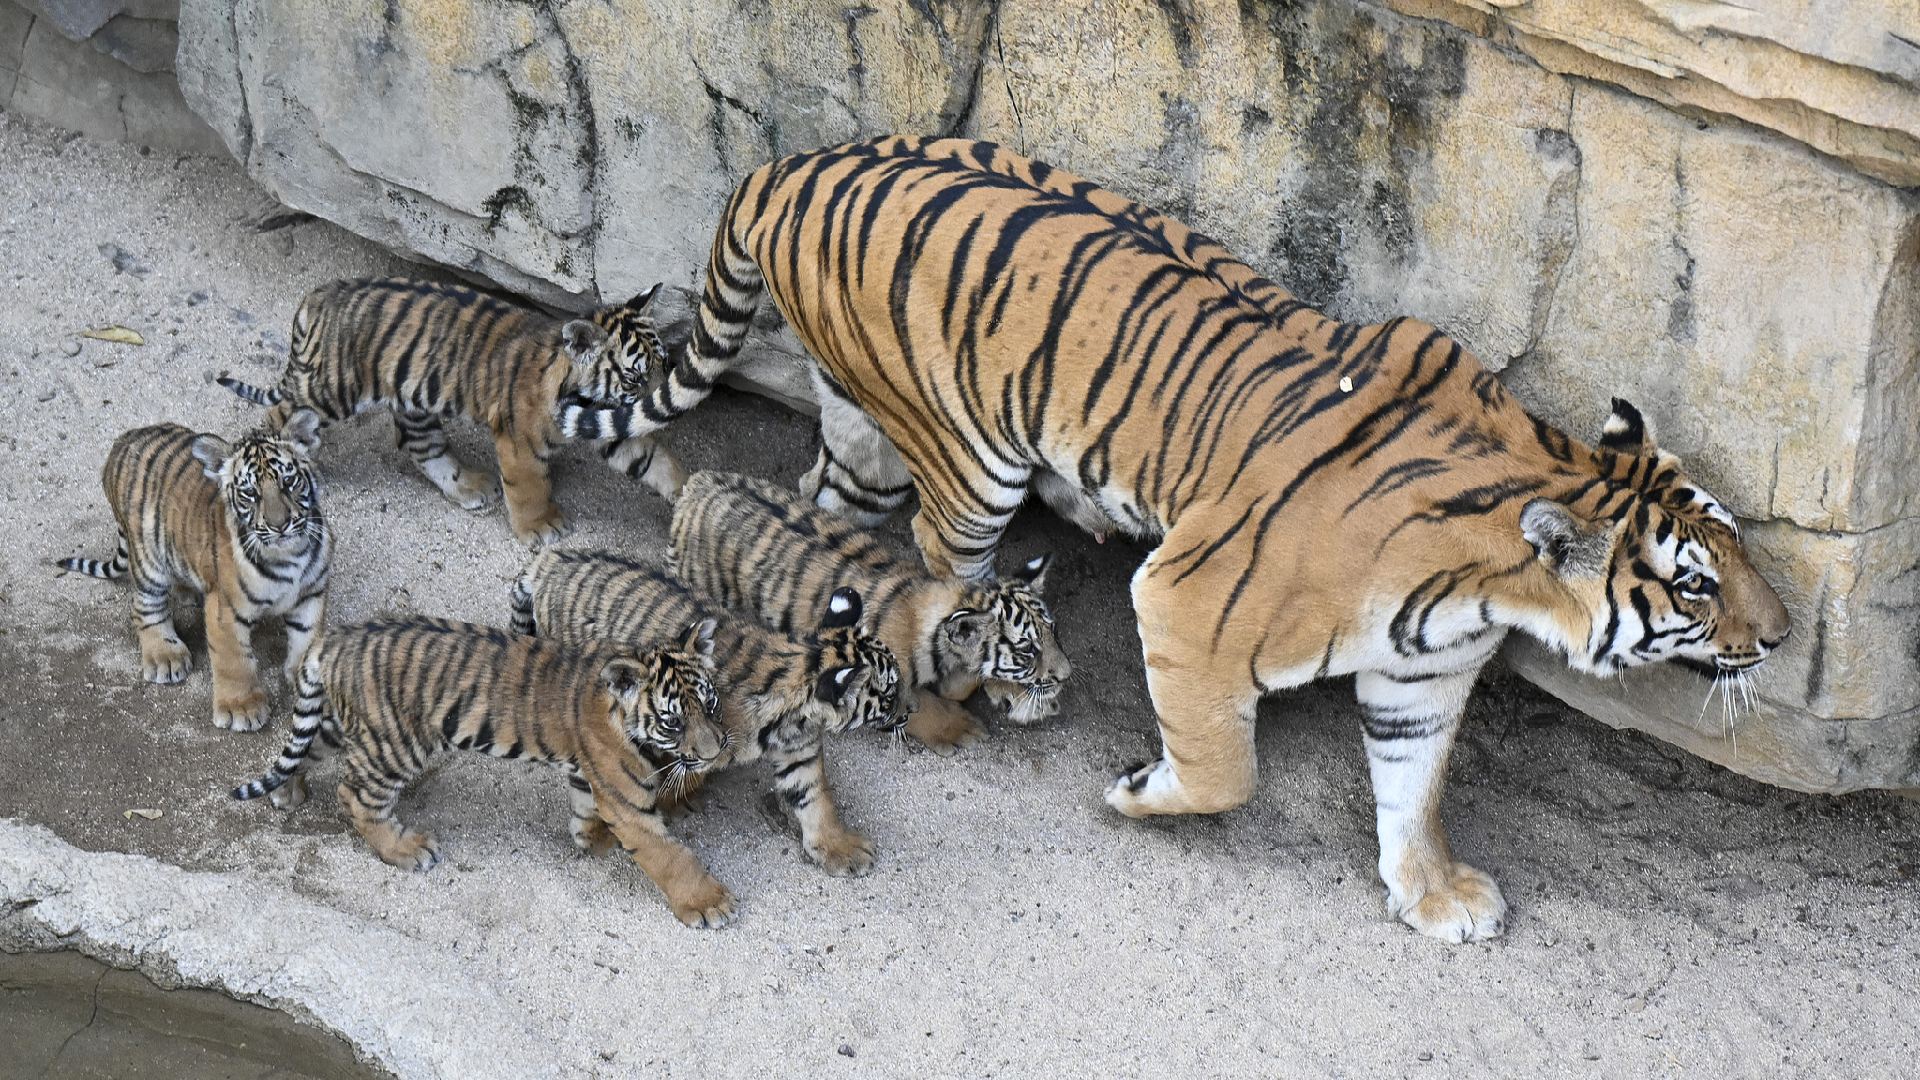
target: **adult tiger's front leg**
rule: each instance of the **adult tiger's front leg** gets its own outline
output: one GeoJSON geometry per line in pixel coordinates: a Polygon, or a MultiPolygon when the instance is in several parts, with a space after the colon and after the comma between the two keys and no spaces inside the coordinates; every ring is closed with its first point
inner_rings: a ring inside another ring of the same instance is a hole
{"type": "Polygon", "coordinates": [[[1426,678],[1399,678],[1369,671],[1358,675],[1355,692],[1366,712],[1362,724],[1376,802],[1380,876],[1388,889],[1388,911],[1424,934],[1453,943],[1485,940],[1503,933],[1506,904],[1497,884],[1486,874],[1452,858],[1438,815],[1449,754],[1476,671],[1426,678]]]}

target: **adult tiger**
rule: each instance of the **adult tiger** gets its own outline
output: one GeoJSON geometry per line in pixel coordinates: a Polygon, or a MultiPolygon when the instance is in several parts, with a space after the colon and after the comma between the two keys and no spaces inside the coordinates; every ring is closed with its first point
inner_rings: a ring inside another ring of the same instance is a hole
{"type": "Polygon", "coordinates": [[[1456,341],[1412,318],[1367,327],[1336,322],[1264,279],[1204,235],[1078,178],[986,143],[894,137],[789,157],[760,168],[736,190],[717,232],[694,338],[663,383],[633,407],[570,417],[618,434],[641,435],[694,405],[736,354],[763,286],[822,367],[829,392],[819,498],[884,510],[899,503],[909,474],[921,500],[913,531],[933,572],[986,577],[1000,533],[1032,487],[1081,522],[1102,521],[1161,541],[1133,578],[1132,593],[1165,756],[1114,781],[1106,801],[1128,815],[1222,811],[1246,801],[1255,786],[1254,708],[1260,694],[1327,676],[1356,674],[1390,911],[1424,933],[1459,942],[1501,933],[1506,904],[1490,877],[1452,858],[1437,817],[1446,761],[1471,684],[1508,630],[1520,629],[1561,650],[1575,669],[1601,673],[1675,657],[1734,672],[1760,662],[1789,632],[1787,612],[1741,551],[1735,519],[1648,441],[1640,415],[1622,401],[1592,450],[1529,415],[1456,341]]]}

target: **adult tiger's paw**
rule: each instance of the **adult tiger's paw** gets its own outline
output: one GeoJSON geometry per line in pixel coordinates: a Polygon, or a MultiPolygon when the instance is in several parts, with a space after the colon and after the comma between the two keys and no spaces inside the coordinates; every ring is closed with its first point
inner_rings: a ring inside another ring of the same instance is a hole
{"type": "Polygon", "coordinates": [[[546,512],[531,521],[515,526],[515,533],[520,542],[531,550],[537,550],[562,538],[572,530],[563,512],[556,506],[550,506],[546,512]]]}
{"type": "Polygon", "coordinates": [[[1142,797],[1149,780],[1159,762],[1149,762],[1128,766],[1109,787],[1105,795],[1105,800],[1109,806],[1130,817],[1138,818],[1147,816],[1153,812],[1146,804],[1142,797]]]}
{"type": "Polygon", "coordinates": [[[191,658],[188,648],[176,638],[156,638],[150,641],[144,639],[141,644],[142,655],[141,660],[143,678],[149,682],[167,684],[179,682],[191,672],[191,658]]]}
{"type": "Polygon", "coordinates": [[[728,925],[735,917],[735,900],[729,890],[716,879],[709,876],[669,899],[669,904],[675,916],[686,926],[697,929],[717,929],[728,925]]]}
{"type": "Polygon", "coordinates": [[[237,731],[254,731],[262,727],[267,719],[267,697],[262,690],[255,688],[244,693],[216,695],[213,717],[214,726],[237,731]]]}
{"type": "Polygon", "coordinates": [[[1507,907],[1500,889],[1490,876],[1464,863],[1452,862],[1446,870],[1446,883],[1425,889],[1420,895],[1405,894],[1390,887],[1387,902],[1389,912],[1423,934],[1453,944],[1488,940],[1503,934],[1507,907]]]}
{"type": "Polygon", "coordinates": [[[488,471],[463,466],[457,474],[452,487],[446,491],[448,498],[463,509],[470,511],[482,511],[498,501],[501,491],[499,480],[496,474],[488,471]]]}
{"type": "Polygon", "coordinates": [[[376,846],[379,857],[388,864],[403,870],[424,872],[433,868],[440,860],[437,844],[431,835],[422,831],[407,828],[399,831],[397,835],[387,842],[376,846]]]}

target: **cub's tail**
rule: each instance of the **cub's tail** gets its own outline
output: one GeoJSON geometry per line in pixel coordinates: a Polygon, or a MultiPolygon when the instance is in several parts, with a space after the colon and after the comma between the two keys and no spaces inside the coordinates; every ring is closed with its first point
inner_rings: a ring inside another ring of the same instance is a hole
{"type": "Polygon", "coordinates": [[[215,381],[244,400],[256,405],[271,406],[279,404],[283,399],[279,389],[257,387],[223,373],[215,381]]]}
{"type": "Polygon", "coordinates": [[[296,775],[309,759],[312,741],[318,735],[336,747],[339,743],[337,733],[332,729],[325,730],[326,702],[318,658],[319,648],[311,648],[296,679],[296,699],[294,723],[290,736],[279,757],[261,778],[233,789],[232,798],[244,801],[268,795],[296,775]]]}
{"type": "Polygon", "coordinates": [[[56,564],[63,571],[76,572],[91,577],[112,580],[124,576],[128,571],[130,563],[127,541],[123,535],[120,539],[116,554],[111,561],[75,557],[58,560],[56,564]]]}
{"type": "Polygon", "coordinates": [[[533,636],[537,634],[531,579],[531,571],[513,582],[508,596],[511,607],[510,631],[516,635],[533,636]]]}

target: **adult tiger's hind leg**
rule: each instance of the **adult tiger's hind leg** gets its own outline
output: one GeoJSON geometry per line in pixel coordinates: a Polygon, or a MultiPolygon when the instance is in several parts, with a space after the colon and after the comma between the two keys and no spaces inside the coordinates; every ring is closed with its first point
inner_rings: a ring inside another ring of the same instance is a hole
{"type": "Polygon", "coordinates": [[[447,438],[439,416],[429,411],[395,407],[392,411],[395,425],[396,444],[413,458],[422,473],[452,501],[466,510],[480,510],[490,505],[499,495],[496,477],[491,473],[465,464],[449,452],[447,438]]]}
{"type": "Polygon", "coordinates": [[[1459,674],[1410,680],[1369,672],[1358,675],[1355,692],[1366,713],[1362,725],[1376,802],[1380,874],[1388,889],[1388,910],[1421,933],[1454,943],[1485,940],[1503,933],[1506,906],[1499,888],[1487,874],[1452,858],[1438,817],[1449,754],[1477,669],[1459,674]]]}
{"type": "Polygon", "coordinates": [[[814,466],[800,478],[798,487],[803,497],[866,528],[875,527],[903,505],[913,489],[912,479],[892,442],[869,416],[816,365],[810,368],[817,401],[820,405],[822,446],[814,466]]]}

